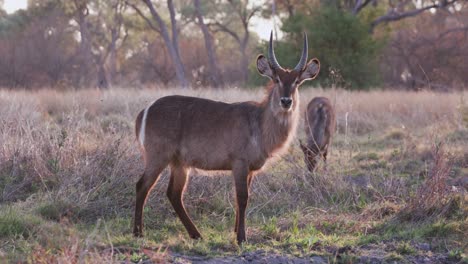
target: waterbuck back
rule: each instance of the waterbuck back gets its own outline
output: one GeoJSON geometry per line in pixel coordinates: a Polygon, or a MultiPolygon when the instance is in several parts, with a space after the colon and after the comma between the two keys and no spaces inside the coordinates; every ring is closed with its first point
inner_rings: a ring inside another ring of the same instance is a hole
{"type": "Polygon", "coordinates": [[[305,159],[308,169],[312,172],[315,170],[317,162],[317,156],[322,156],[323,160],[326,162],[328,151],[332,136],[335,130],[335,112],[328,98],[322,97],[314,97],[309,103],[305,112],[305,119],[304,127],[307,140],[305,145],[301,141],[300,143],[301,148],[304,153],[305,159]]]}

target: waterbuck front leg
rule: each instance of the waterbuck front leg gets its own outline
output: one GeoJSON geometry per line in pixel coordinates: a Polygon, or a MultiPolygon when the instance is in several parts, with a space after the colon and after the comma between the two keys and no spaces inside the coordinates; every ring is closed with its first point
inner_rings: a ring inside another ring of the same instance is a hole
{"type": "MultiPolygon", "coordinates": [[[[238,207],[236,204],[235,221],[234,232],[237,233],[238,223],[239,219],[238,215],[239,217],[238,211],[238,207]]],[[[248,191],[250,191],[250,189],[253,177],[253,173],[250,173],[248,176],[247,183],[248,187],[247,185],[248,191]]]]}
{"type": "Polygon", "coordinates": [[[235,185],[236,196],[237,204],[236,220],[237,229],[237,241],[239,245],[246,240],[245,229],[245,213],[248,202],[249,192],[249,182],[248,178],[250,173],[248,168],[248,164],[243,161],[235,161],[233,165],[233,174],[235,185]]]}
{"type": "Polygon", "coordinates": [[[185,188],[188,176],[188,170],[180,165],[171,164],[171,174],[169,183],[167,191],[167,195],[175,211],[189,234],[190,237],[194,239],[198,239],[202,238],[200,233],[188,215],[184,206],[183,201],[183,195],[185,188]]]}

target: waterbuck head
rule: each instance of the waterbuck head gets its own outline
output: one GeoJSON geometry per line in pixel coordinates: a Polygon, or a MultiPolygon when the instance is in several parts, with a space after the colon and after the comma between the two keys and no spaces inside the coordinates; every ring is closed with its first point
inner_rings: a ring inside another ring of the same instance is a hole
{"type": "Polygon", "coordinates": [[[260,74],[269,78],[273,81],[273,86],[270,97],[271,106],[275,112],[288,112],[292,110],[297,103],[298,97],[297,89],[304,81],[314,79],[320,71],[320,63],[318,59],[314,58],[307,63],[308,51],[308,45],[307,36],[304,32],[304,38],[302,54],[300,60],[294,69],[285,69],[280,66],[275,55],[273,45],[273,32],[271,32],[268,53],[268,58],[263,55],[259,55],[257,59],[257,68],[260,74]]]}

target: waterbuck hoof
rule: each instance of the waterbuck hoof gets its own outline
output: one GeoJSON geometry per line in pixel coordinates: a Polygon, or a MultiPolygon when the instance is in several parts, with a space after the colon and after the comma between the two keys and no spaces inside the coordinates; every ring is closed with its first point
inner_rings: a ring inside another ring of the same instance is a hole
{"type": "Polygon", "coordinates": [[[204,238],[199,234],[193,234],[195,235],[190,235],[191,238],[196,240],[200,240],[204,238]]]}
{"type": "Polygon", "coordinates": [[[134,237],[138,237],[139,238],[143,237],[143,234],[139,229],[135,228],[133,232],[134,237]]]}
{"type": "Polygon", "coordinates": [[[237,240],[238,245],[241,246],[242,246],[242,244],[246,242],[245,238],[244,240],[237,240]]]}
{"type": "Polygon", "coordinates": [[[244,238],[237,238],[237,242],[240,247],[244,242],[246,242],[245,236],[244,238]]]}
{"type": "Polygon", "coordinates": [[[201,235],[198,231],[198,230],[194,232],[189,232],[189,236],[193,239],[198,239],[196,240],[200,239],[203,239],[201,235]]]}

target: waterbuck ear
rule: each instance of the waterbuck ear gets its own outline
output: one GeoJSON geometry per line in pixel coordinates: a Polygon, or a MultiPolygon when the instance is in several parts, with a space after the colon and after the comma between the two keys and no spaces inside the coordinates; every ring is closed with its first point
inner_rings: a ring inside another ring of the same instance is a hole
{"type": "Polygon", "coordinates": [[[320,63],[318,59],[314,58],[313,60],[312,58],[301,73],[299,79],[300,82],[304,81],[309,80],[315,79],[318,74],[320,70],[320,63]]]}
{"type": "Polygon", "coordinates": [[[271,79],[274,79],[274,72],[269,63],[267,58],[263,55],[259,55],[257,58],[257,69],[259,73],[263,76],[265,76],[271,79]]]}

